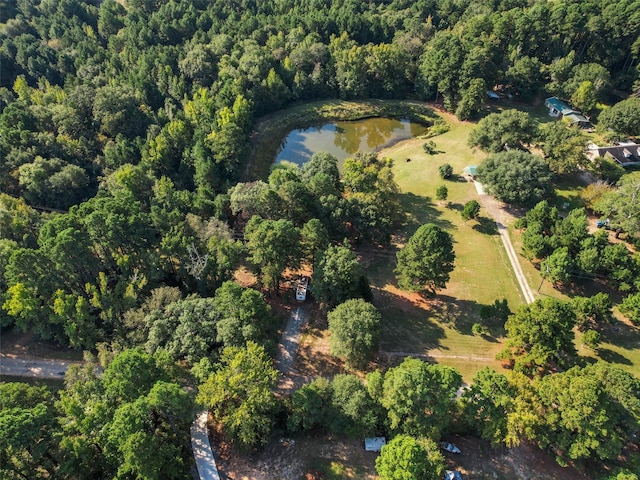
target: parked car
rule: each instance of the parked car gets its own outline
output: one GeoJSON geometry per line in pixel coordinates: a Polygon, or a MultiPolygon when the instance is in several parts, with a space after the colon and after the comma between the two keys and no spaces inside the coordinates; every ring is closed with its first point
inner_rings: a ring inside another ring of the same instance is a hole
{"type": "Polygon", "coordinates": [[[610,222],[608,218],[606,219],[601,219],[596,222],[597,229],[598,228],[603,228],[607,229],[609,228],[609,224],[610,222]]]}
{"type": "Polygon", "coordinates": [[[461,480],[463,479],[462,474],[458,471],[451,471],[447,470],[445,476],[445,480],[461,480]]]}
{"type": "Polygon", "coordinates": [[[447,442],[440,442],[440,447],[444,450],[450,453],[459,454],[461,453],[460,449],[455,445],[447,442]]]}

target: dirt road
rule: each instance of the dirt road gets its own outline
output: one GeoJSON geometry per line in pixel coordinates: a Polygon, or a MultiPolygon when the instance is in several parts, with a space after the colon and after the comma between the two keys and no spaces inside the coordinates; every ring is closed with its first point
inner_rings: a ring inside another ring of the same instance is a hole
{"type": "Polygon", "coordinates": [[[308,319],[308,307],[304,304],[300,304],[299,306],[292,308],[290,317],[287,322],[284,332],[283,332],[276,361],[276,368],[283,374],[278,386],[278,390],[284,393],[288,392],[296,386],[293,377],[293,368],[299,345],[302,330],[308,319]]]}
{"type": "Polygon", "coordinates": [[[475,186],[482,206],[490,217],[496,222],[499,234],[505,247],[506,252],[517,280],[520,286],[522,293],[527,304],[532,304],[535,300],[535,296],[527,281],[516,253],[511,242],[506,225],[509,221],[514,219],[514,216],[505,211],[504,205],[493,197],[486,194],[480,184],[474,181],[475,186]]]}
{"type": "Polygon", "coordinates": [[[30,357],[22,358],[0,354],[0,374],[5,375],[21,377],[56,379],[63,379],[67,369],[70,365],[79,364],[80,362],[65,361],[56,359],[34,358],[30,357]]]}

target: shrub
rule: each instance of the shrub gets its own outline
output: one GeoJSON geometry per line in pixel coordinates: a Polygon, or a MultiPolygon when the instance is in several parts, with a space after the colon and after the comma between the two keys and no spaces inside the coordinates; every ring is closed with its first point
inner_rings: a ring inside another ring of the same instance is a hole
{"type": "Polygon", "coordinates": [[[453,168],[450,164],[446,163],[439,166],[438,169],[439,174],[442,179],[450,179],[453,174],[453,168]]]}

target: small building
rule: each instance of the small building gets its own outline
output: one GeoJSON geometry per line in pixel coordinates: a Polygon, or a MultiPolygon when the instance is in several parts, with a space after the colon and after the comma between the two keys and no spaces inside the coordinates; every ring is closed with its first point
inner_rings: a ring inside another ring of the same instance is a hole
{"type": "Polygon", "coordinates": [[[566,121],[572,125],[576,125],[581,128],[588,129],[593,127],[589,120],[579,111],[576,110],[571,107],[565,102],[556,97],[550,97],[545,100],[545,105],[549,110],[549,115],[555,118],[563,117],[566,121]]]}
{"type": "Polygon", "coordinates": [[[473,165],[471,166],[464,167],[463,171],[463,175],[468,176],[472,179],[476,178],[477,165],[473,165]]]}
{"type": "Polygon", "coordinates": [[[572,108],[565,102],[561,100],[557,97],[550,97],[545,100],[545,105],[549,110],[549,115],[556,118],[562,116],[566,116],[572,114],[581,114],[581,112],[577,111],[572,108]]]}
{"type": "Polygon", "coordinates": [[[386,437],[370,437],[365,439],[365,451],[380,452],[382,447],[386,444],[386,437]]]}
{"type": "Polygon", "coordinates": [[[588,119],[579,113],[569,113],[571,114],[564,115],[564,119],[572,125],[576,125],[579,127],[584,129],[593,128],[593,126],[588,119]]]}
{"type": "Polygon", "coordinates": [[[594,144],[590,144],[587,148],[587,155],[592,161],[599,157],[603,157],[614,161],[623,167],[629,167],[633,165],[640,165],[640,145],[634,142],[621,142],[615,145],[604,147],[600,147],[594,144]]]}

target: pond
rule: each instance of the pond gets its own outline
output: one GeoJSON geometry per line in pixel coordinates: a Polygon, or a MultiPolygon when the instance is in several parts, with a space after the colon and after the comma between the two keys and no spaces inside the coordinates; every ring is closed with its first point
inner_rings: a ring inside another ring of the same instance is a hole
{"type": "Polygon", "coordinates": [[[326,151],[338,158],[340,166],[345,158],[353,157],[357,152],[373,152],[390,145],[400,140],[411,138],[425,133],[427,128],[423,125],[404,119],[382,118],[370,118],[357,121],[345,121],[326,124],[320,127],[312,127],[291,131],[283,142],[276,159],[276,163],[286,160],[301,165],[308,161],[315,152],[326,151]]]}

